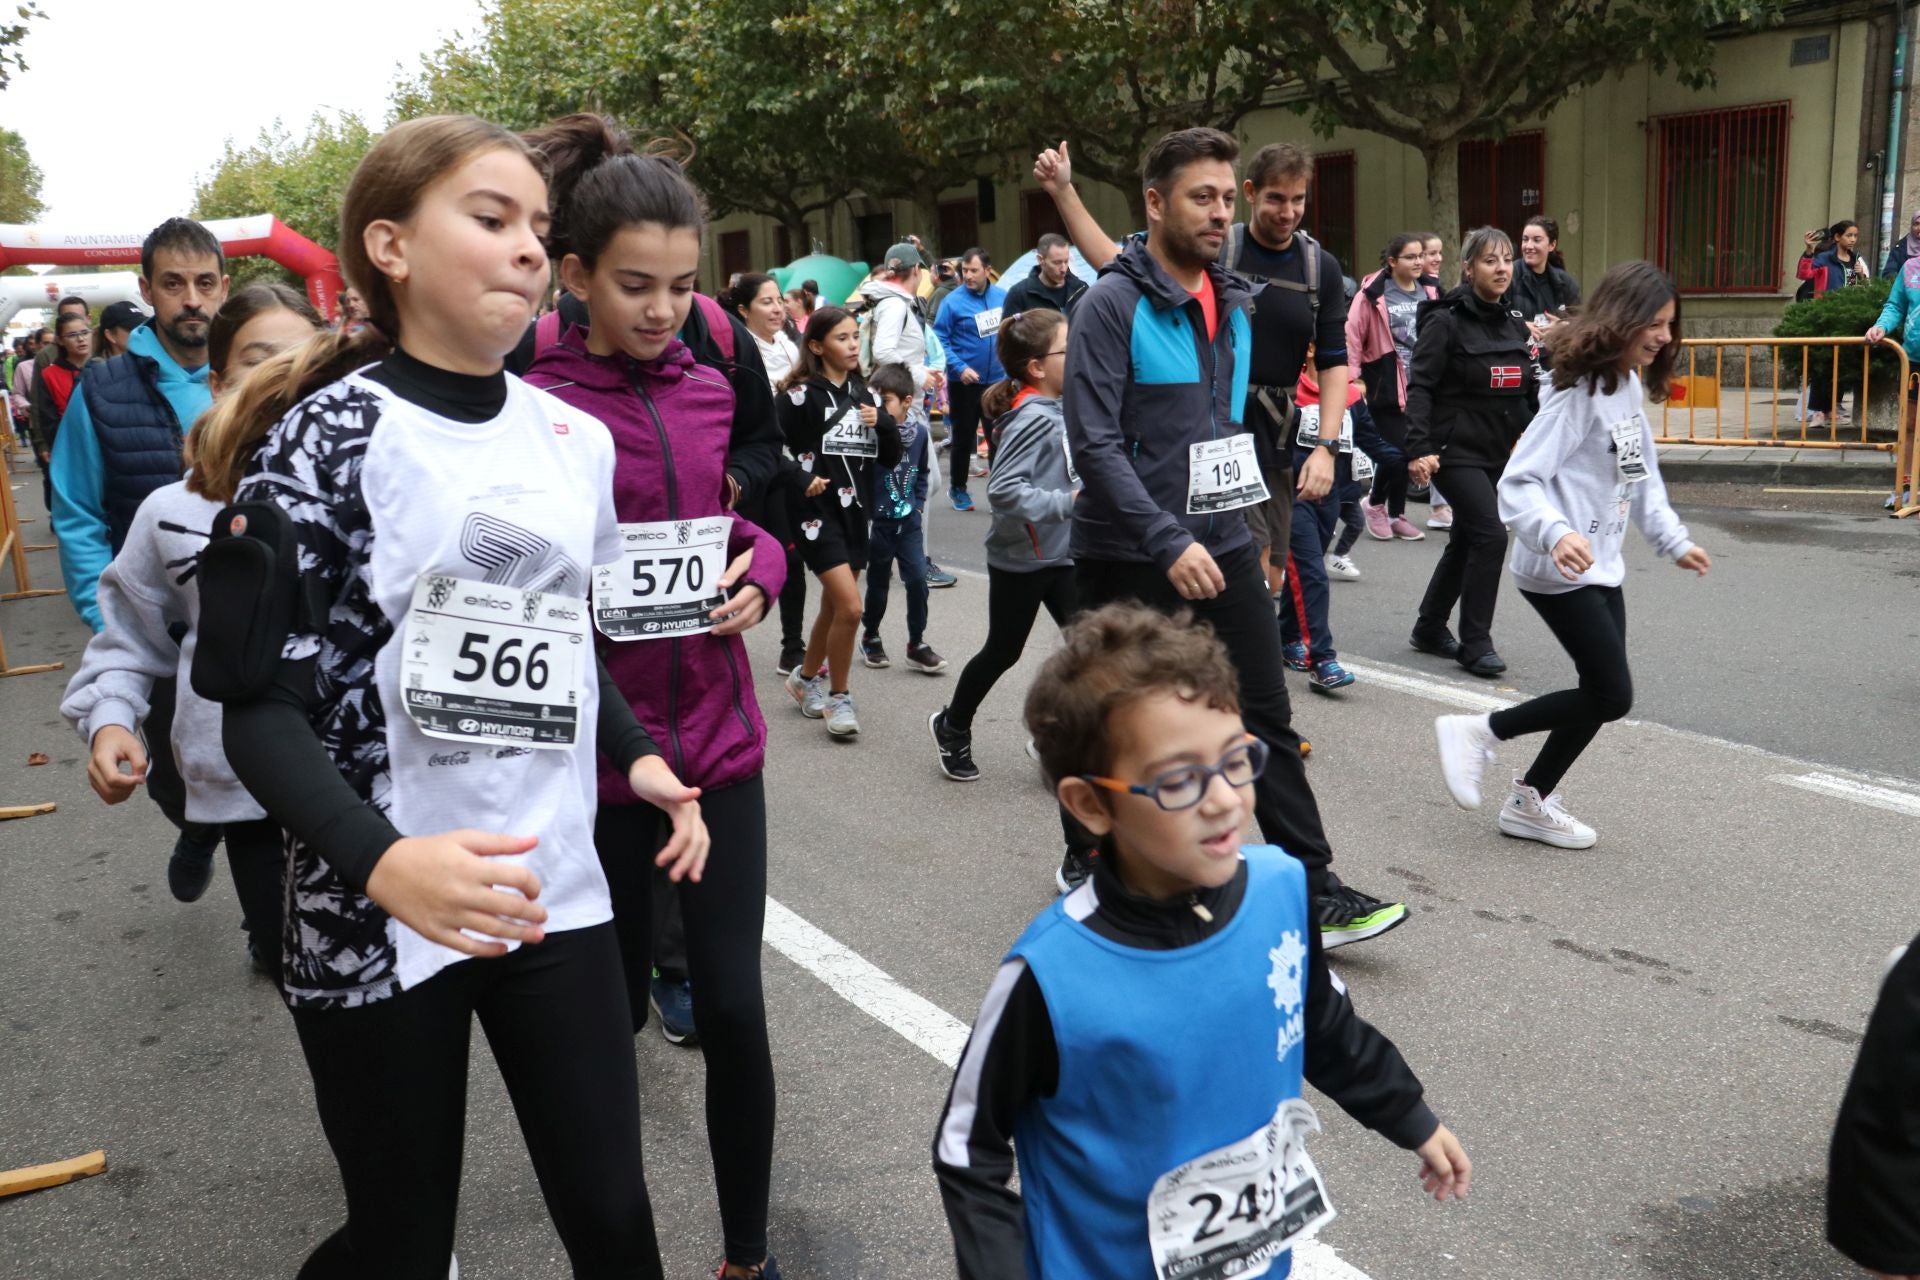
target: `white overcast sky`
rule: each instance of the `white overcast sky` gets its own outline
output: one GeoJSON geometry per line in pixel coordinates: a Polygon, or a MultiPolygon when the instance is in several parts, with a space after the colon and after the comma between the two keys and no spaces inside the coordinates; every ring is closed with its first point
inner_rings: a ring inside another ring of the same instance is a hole
{"type": "Polygon", "coordinates": [[[393,84],[446,36],[478,28],[482,0],[329,0],[317,5],[195,0],[38,0],[47,17],[33,22],[21,52],[29,64],[0,95],[0,123],[22,134],[43,174],[44,225],[75,232],[149,226],[190,209],[195,178],[211,171],[229,137],[244,145],[277,118],[298,136],[316,110],[355,110],[376,126],[384,120],[393,84]]]}

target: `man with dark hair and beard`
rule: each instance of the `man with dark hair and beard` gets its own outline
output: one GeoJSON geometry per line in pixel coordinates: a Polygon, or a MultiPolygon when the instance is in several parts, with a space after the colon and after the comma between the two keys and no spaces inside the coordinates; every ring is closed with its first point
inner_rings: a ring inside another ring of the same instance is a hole
{"type": "MultiPolygon", "coordinates": [[[[140,290],[153,318],[132,330],[125,353],[88,368],[72,392],[56,436],[51,461],[53,489],[52,522],[69,599],[96,633],[104,626],[97,600],[98,579],[121,548],[138,507],[148,494],[181,478],[181,444],[186,431],[212,401],[207,382],[210,321],[227,296],[228,283],[221,243],[200,223],[176,216],[157,226],[142,244],[140,290]]],[[[146,781],[148,793],[182,832],[169,865],[169,885],[176,898],[190,902],[205,892],[221,830],[184,820],[185,792],[168,749],[152,751],[146,781]]],[[[155,681],[145,730],[151,742],[167,743],[172,721],[173,680],[155,681]]]]}
{"type": "MultiPolygon", "coordinates": [[[[1405,905],[1376,899],[1341,882],[1302,761],[1284,677],[1278,622],[1245,511],[1273,498],[1247,418],[1250,385],[1260,358],[1254,297],[1245,279],[1220,264],[1237,198],[1239,144],[1220,130],[1193,128],[1167,134],[1148,150],[1142,176],[1149,230],[1122,245],[1075,308],[1066,355],[1063,409],[1071,456],[1084,485],[1073,507],[1071,545],[1080,604],[1089,609],[1126,598],[1212,626],[1237,668],[1245,727],[1272,749],[1269,765],[1255,784],[1254,813],[1263,836],[1302,862],[1323,947],[1334,947],[1384,934],[1407,919],[1405,905]]],[[[1300,492],[1311,499],[1326,493],[1337,436],[1326,442],[1327,464],[1306,471],[1300,492]]],[[[1081,851],[1069,848],[1060,878],[1069,884],[1088,867],[1081,851]]],[[[1344,377],[1322,375],[1321,393],[1345,395],[1344,377]]],[[[1093,227],[1080,237],[1090,261],[1103,245],[1093,227]]]]}

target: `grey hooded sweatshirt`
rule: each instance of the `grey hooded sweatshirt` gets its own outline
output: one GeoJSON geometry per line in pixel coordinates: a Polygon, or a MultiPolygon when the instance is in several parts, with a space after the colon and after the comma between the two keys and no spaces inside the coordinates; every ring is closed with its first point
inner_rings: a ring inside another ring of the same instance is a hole
{"type": "Polygon", "coordinates": [[[1652,432],[1645,415],[1642,383],[1637,374],[1628,374],[1609,395],[1585,379],[1567,390],[1548,389],[1542,407],[1521,436],[1498,484],[1500,518],[1517,537],[1510,564],[1518,587],[1542,594],[1564,593],[1586,586],[1620,586],[1625,572],[1622,550],[1629,518],[1659,555],[1672,561],[1693,548],[1688,531],[1671,507],[1659,472],[1652,432]],[[1590,545],[1594,563],[1577,581],[1568,581],[1551,560],[1552,549],[1569,533],[1580,533],[1590,545]],[[1620,441],[1627,442],[1627,458],[1621,456],[1620,441]]]}
{"type": "Polygon", "coordinates": [[[1061,402],[1054,398],[1032,395],[1004,417],[986,489],[993,521],[985,542],[989,567],[1012,572],[1029,572],[1071,563],[1071,520],[1080,479],[1072,463],[1061,402]]]}

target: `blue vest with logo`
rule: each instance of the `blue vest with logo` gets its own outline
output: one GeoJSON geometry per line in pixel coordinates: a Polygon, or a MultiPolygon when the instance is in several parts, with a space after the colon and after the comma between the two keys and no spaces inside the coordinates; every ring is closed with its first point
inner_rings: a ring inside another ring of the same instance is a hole
{"type": "Polygon", "coordinates": [[[151,358],[128,352],[85,370],[83,384],[102,463],[102,505],[107,520],[111,547],[117,555],[141,503],[151,492],[182,477],[181,449],[185,428],[157,383],[151,358]]]}
{"type": "MultiPolygon", "coordinates": [[[[1015,1141],[1027,1227],[1027,1276],[1087,1280],[1143,1280],[1155,1274],[1148,1232],[1148,1200],[1158,1178],[1188,1161],[1249,1136],[1268,1124],[1283,1101],[1301,1093],[1308,919],[1303,866],[1274,846],[1247,846],[1249,882],[1241,907],[1223,930],[1202,942],[1173,950],[1141,950],[1105,939],[1073,917],[1074,904],[1090,887],[1057,902],[1031,925],[1009,954],[1024,959],[1045,997],[1061,1063],[1056,1094],[1028,1105],[1016,1121],[1015,1141]]],[[[1290,1272],[1290,1252],[1274,1261],[1266,1276],[1278,1280],[1290,1272]]]]}

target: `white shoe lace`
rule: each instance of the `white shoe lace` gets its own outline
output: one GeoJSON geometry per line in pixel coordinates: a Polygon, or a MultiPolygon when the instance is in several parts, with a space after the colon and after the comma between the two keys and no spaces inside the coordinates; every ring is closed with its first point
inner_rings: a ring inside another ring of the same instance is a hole
{"type": "Polygon", "coordinates": [[[1566,809],[1561,793],[1557,791],[1539,802],[1539,811],[1559,829],[1572,832],[1579,824],[1566,809]]]}

